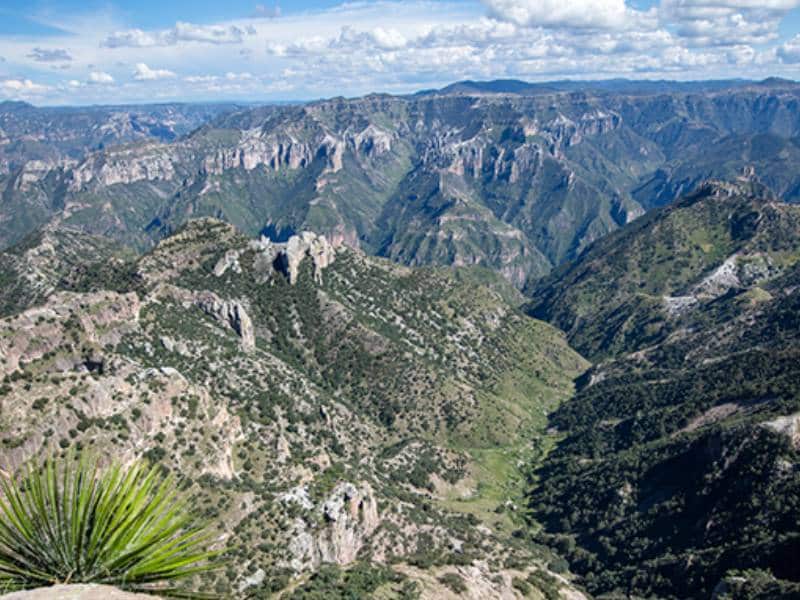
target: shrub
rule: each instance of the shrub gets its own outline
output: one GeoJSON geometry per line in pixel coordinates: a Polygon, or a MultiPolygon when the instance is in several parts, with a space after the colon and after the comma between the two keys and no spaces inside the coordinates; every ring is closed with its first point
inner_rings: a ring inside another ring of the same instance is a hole
{"type": "Polygon", "coordinates": [[[185,498],[179,496],[172,478],[162,478],[159,469],[140,462],[126,468],[116,463],[101,471],[96,462],[70,457],[59,462],[50,458],[40,467],[30,464],[19,480],[0,477],[0,589],[26,589],[62,583],[100,583],[147,592],[170,593],[175,581],[217,567],[216,560],[220,553],[206,551],[203,546],[209,538],[202,524],[195,524],[185,498]]]}
{"type": "Polygon", "coordinates": [[[439,577],[438,581],[449,588],[456,594],[462,594],[467,593],[468,589],[462,577],[456,573],[449,572],[439,577]]]}

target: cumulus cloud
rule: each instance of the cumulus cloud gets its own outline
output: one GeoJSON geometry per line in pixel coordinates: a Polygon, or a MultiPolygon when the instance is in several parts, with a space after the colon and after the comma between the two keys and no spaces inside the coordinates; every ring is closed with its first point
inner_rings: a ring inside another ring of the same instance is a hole
{"type": "Polygon", "coordinates": [[[35,83],[29,79],[7,79],[5,80],[0,80],[0,89],[8,93],[30,94],[34,94],[46,92],[50,87],[42,84],[35,83]]]}
{"type": "MultiPolygon", "coordinates": [[[[71,38],[42,40],[39,50],[65,48],[78,60],[88,59],[94,75],[79,82],[71,72],[59,73],[62,82],[53,84],[52,93],[87,101],[119,101],[186,98],[266,98],[271,93],[290,91],[294,98],[342,94],[353,95],[378,90],[401,93],[463,79],[515,78],[533,80],[591,77],[763,77],[765,73],[792,77],[794,64],[800,64],[800,37],[775,42],[779,24],[800,0],[661,0],[651,9],[635,9],[633,0],[481,0],[482,4],[412,0],[353,1],[331,8],[279,15],[273,0],[260,0],[265,3],[247,18],[204,25],[180,22],[165,30],[117,29],[111,20],[104,29],[94,21],[71,38]],[[115,79],[108,73],[125,74],[125,85],[111,86],[115,79]],[[119,49],[112,52],[98,52],[98,45],[119,49]],[[159,86],[145,85],[153,80],[164,80],[159,86]]],[[[8,57],[25,55],[35,43],[27,43],[20,49],[2,46],[0,52],[8,57]]],[[[2,73],[0,77],[37,79],[33,72],[2,73]]],[[[57,60],[52,68],[76,64],[57,60]]]]}
{"type": "Polygon", "coordinates": [[[776,54],[780,61],[786,64],[795,64],[800,63],[800,34],[795,36],[780,46],[776,50],[776,54]]]}
{"type": "Polygon", "coordinates": [[[239,44],[244,40],[245,36],[254,34],[255,30],[251,28],[244,29],[234,25],[225,26],[219,25],[200,25],[184,22],[178,22],[172,29],[150,32],[139,29],[131,29],[112,33],[103,40],[102,45],[111,48],[134,47],[155,47],[172,46],[182,42],[191,42],[213,44],[239,44]]]}
{"type": "Polygon", "coordinates": [[[108,85],[114,83],[114,79],[112,75],[102,71],[93,71],[89,73],[88,82],[94,84],[108,85]]]}
{"type": "Polygon", "coordinates": [[[212,83],[220,80],[219,76],[213,75],[194,75],[192,76],[188,76],[183,78],[184,81],[188,83],[212,83]]]}
{"type": "Polygon", "coordinates": [[[394,29],[385,29],[380,26],[368,31],[357,31],[354,27],[347,26],[342,28],[337,38],[333,40],[327,45],[331,48],[359,46],[357,47],[370,47],[385,50],[392,50],[404,47],[407,43],[407,39],[398,31],[394,29]]]}
{"type": "Polygon", "coordinates": [[[789,11],[800,6],[800,0],[662,0],[659,11],[662,22],[675,27],[677,34],[697,46],[734,46],[744,44],[762,44],[774,40],[777,36],[780,23],[789,11]]]}
{"type": "Polygon", "coordinates": [[[492,16],[500,20],[508,21],[523,26],[563,27],[599,29],[618,29],[626,27],[630,22],[644,15],[641,11],[635,11],[627,7],[624,0],[483,0],[489,9],[492,16]]]}
{"type": "Polygon", "coordinates": [[[150,81],[170,78],[175,77],[175,73],[165,69],[151,69],[146,63],[137,63],[133,74],[133,78],[138,81],[150,81]]]}
{"type": "Polygon", "coordinates": [[[321,54],[333,51],[350,53],[361,51],[396,51],[418,43],[418,39],[410,40],[397,30],[378,27],[368,30],[359,30],[350,26],[343,26],[337,35],[330,37],[318,36],[302,37],[290,44],[267,43],[267,53],[277,56],[301,56],[309,54],[321,54]]]}
{"type": "Polygon", "coordinates": [[[67,50],[60,48],[47,49],[45,48],[35,47],[27,56],[37,62],[68,62],[73,60],[67,50]]]}

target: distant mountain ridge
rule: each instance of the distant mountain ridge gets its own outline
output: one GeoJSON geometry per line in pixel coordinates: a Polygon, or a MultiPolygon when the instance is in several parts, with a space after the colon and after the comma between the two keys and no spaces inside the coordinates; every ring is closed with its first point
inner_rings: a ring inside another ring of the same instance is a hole
{"type": "Polygon", "coordinates": [[[688,92],[698,93],[736,89],[759,87],[794,88],[798,86],[797,81],[775,77],[771,77],[763,80],[747,80],[741,79],[697,81],[651,80],[634,80],[621,78],[602,80],[565,80],[534,83],[511,79],[505,80],[474,81],[470,80],[459,81],[439,89],[421,91],[414,95],[437,95],[460,94],[470,95],[478,93],[524,95],[532,95],[562,92],[614,93],[641,94],[688,92]]]}
{"type": "Polygon", "coordinates": [[[143,105],[122,105],[75,107],[37,107],[26,102],[4,100],[0,105],[0,172],[17,169],[29,161],[51,161],[80,160],[88,152],[119,144],[148,140],[169,142],[190,132],[202,124],[222,113],[234,110],[238,106],[230,103],[200,104],[170,103],[143,105]]]}
{"type": "Polygon", "coordinates": [[[238,107],[185,117],[185,125],[203,120],[192,132],[161,139],[150,130],[136,133],[138,119],[123,111],[115,145],[92,151],[95,140],[77,142],[79,159],[48,154],[58,143],[19,145],[19,136],[0,121],[0,152],[12,157],[0,164],[0,245],[9,245],[53,218],[144,250],[197,215],[225,219],[253,236],[263,231],[280,239],[305,228],[405,264],[478,265],[496,269],[519,288],[579,254],[594,241],[655,207],[666,205],[710,178],[733,179],[746,168],[780,197],[790,202],[800,200],[800,86],[784,80],[703,82],[558,82],[540,85],[517,82],[462,82],[439,91],[408,96],[374,95],[351,99],[337,98],[300,105],[238,107]]]}

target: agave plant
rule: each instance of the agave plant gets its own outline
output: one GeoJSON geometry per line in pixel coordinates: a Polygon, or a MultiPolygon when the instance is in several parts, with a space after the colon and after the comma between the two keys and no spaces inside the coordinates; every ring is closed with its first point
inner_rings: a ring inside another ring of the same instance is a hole
{"type": "Polygon", "coordinates": [[[68,457],[65,461],[48,460],[40,467],[30,463],[19,480],[0,477],[0,589],[24,589],[62,583],[102,583],[129,589],[162,593],[175,589],[174,581],[217,567],[218,552],[204,550],[209,537],[204,524],[195,522],[184,497],[179,494],[173,478],[161,476],[159,469],[138,462],[126,468],[116,463],[102,470],[96,462],[68,457]]]}

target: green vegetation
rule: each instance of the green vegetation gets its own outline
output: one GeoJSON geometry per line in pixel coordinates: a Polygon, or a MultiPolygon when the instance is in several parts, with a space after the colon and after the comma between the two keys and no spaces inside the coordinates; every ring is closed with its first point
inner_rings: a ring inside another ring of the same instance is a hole
{"type": "Polygon", "coordinates": [[[800,583],[776,579],[772,574],[766,571],[757,569],[747,569],[745,570],[734,570],[728,573],[715,590],[715,597],[721,600],[790,600],[800,596],[800,583]]]}
{"type": "Polygon", "coordinates": [[[758,568],[771,572],[783,587],[798,579],[792,558],[800,549],[800,532],[796,517],[800,499],[797,444],[776,424],[800,412],[800,306],[797,232],[800,226],[796,209],[741,192],[716,194],[716,185],[626,228],[594,248],[546,285],[557,294],[542,302],[581,345],[598,355],[612,355],[580,378],[575,396],[552,413],[550,423],[563,437],[530,478],[528,496],[535,527],[545,526],[538,538],[561,551],[591,593],[622,593],[670,598],[708,596],[731,568],[758,568]],[[734,250],[747,257],[738,282],[713,294],[702,295],[680,316],[669,315],[658,305],[633,302],[642,284],[651,294],[680,292],[701,280],[734,250]],[[609,314],[629,323],[638,320],[662,323],[656,335],[618,324],[609,314]],[[698,255],[693,246],[680,245],[681,235],[713,241],[698,255]],[[660,243],[677,243],[668,251],[658,251],[660,243]],[[600,311],[598,320],[587,320],[594,309],[600,311]],[[662,280],[653,277],[656,272],[670,273],[662,280]],[[761,212],[758,219],[752,218],[751,209],[761,212]]]}
{"type": "Polygon", "coordinates": [[[438,581],[448,587],[450,590],[459,595],[465,593],[468,589],[463,579],[458,573],[449,572],[442,575],[438,578],[438,581]]]}
{"type": "Polygon", "coordinates": [[[0,519],[0,587],[7,589],[26,589],[61,583],[100,583],[163,594],[175,589],[174,582],[214,568],[219,552],[204,550],[210,538],[190,510],[186,500],[178,496],[172,478],[162,478],[160,469],[155,466],[146,469],[140,462],[126,468],[118,464],[102,469],[95,462],[71,457],[61,461],[49,459],[40,467],[30,464],[20,480],[1,478],[0,519]]]}
{"type": "MultiPolygon", "coordinates": [[[[0,382],[4,406],[0,450],[18,452],[37,430],[55,451],[88,450],[139,457],[170,474],[204,520],[229,523],[236,543],[227,569],[197,575],[204,588],[224,595],[245,589],[254,596],[321,590],[327,578],[308,579],[319,543],[329,555],[355,556],[367,566],[377,556],[427,569],[489,561],[491,570],[553,559],[548,550],[512,535],[522,524],[525,476],[521,466],[548,444],[532,449],[528,438],[544,436],[546,414],[571,394],[573,378],[587,366],[556,329],[518,311],[519,294],[496,273],[480,269],[407,268],[342,248],[317,282],[308,256],[302,262],[294,285],[241,234],[221,221],[206,219],[191,222],[139,260],[61,270],[45,309],[2,320],[0,332],[26,353],[19,370],[0,382]],[[233,324],[199,306],[195,299],[212,297],[239,303],[253,324],[256,348],[247,353],[233,324]],[[217,277],[213,267],[232,250],[239,264],[217,277]],[[13,337],[17,319],[30,319],[31,334],[23,340],[13,337]],[[328,540],[334,518],[348,533],[328,540]],[[55,431],[51,423],[65,423],[64,431],[55,431]]],[[[368,588],[379,572],[343,569],[337,580],[344,593],[368,588]]],[[[389,580],[377,586],[376,597],[415,597],[412,582],[389,580]]],[[[38,255],[34,241],[15,256],[38,255]]],[[[69,243],[76,249],[85,243],[78,236],[69,243]]]]}
{"type": "Polygon", "coordinates": [[[712,296],[715,292],[703,288],[703,281],[735,253],[739,257],[733,272],[745,286],[773,277],[784,268],[800,260],[800,243],[796,237],[800,227],[800,208],[776,202],[772,192],[757,184],[711,182],[681,200],[650,213],[592,245],[581,257],[560,267],[543,280],[533,283],[527,291],[533,299],[527,306],[528,314],[556,325],[567,333],[571,345],[589,359],[599,360],[663,342],[676,328],[693,326],[692,304],[677,314],[670,314],[664,297],[712,296]]]}
{"type": "Polygon", "coordinates": [[[358,562],[346,569],[335,565],[323,565],[304,583],[287,596],[288,600],[365,600],[376,597],[376,592],[380,589],[392,590],[392,597],[401,600],[417,598],[416,586],[402,575],[384,566],[358,562]]]}
{"type": "MultiPolygon", "coordinates": [[[[518,593],[555,600],[574,572],[591,593],[635,597],[789,597],[796,593],[800,503],[795,415],[800,414],[800,210],[776,199],[800,197],[792,94],[749,88],[686,96],[659,82],[656,95],[570,94],[381,96],[235,111],[170,144],[101,150],[78,178],[64,165],[43,173],[18,172],[23,159],[80,159],[92,137],[5,144],[11,175],[0,176],[4,206],[0,243],[19,242],[0,255],[0,351],[12,364],[0,383],[0,452],[11,464],[38,452],[89,451],[144,459],[132,477],[166,511],[173,485],[202,518],[223,524],[237,544],[227,569],[207,572],[201,532],[169,511],[166,520],[148,513],[123,471],[97,476],[84,464],[81,477],[47,463],[39,475],[28,470],[4,511],[28,510],[1,526],[9,547],[3,582],[20,588],[40,582],[96,580],[159,591],[183,574],[219,594],[313,598],[415,597],[420,590],[397,572],[418,567],[458,594],[470,586],[467,565],[484,562],[496,584],[499,569],[516,569],[512,584],[518,593]],[[342,248],[323,272],[314,273],[306,256],[293,286],[276,267],[275,256],[220,220],[224,219],[252,237],[262,232],[283,241],[302,228],[333,235],[394,263],[342,248]],[[92,509],[107,515],[117,488],[132,496],[135,515],[119,524],[132,538],[102,533],[113,517],[83,518],[92,509]],[[148,254],[141,257],[87,231],[109,234],[148,254]],[[322,557],[356,564],[311,569],[322,557]],[[255,348],[241,344],[244,325],[251,325],[255,348]],[[529,316],[518,309],[525,281],[529,316]],[[731,178],[699,185],[711,173],[731,178]]],[[[493,84],[464,84],[463,90],[493,89],[493,84]]]]}

